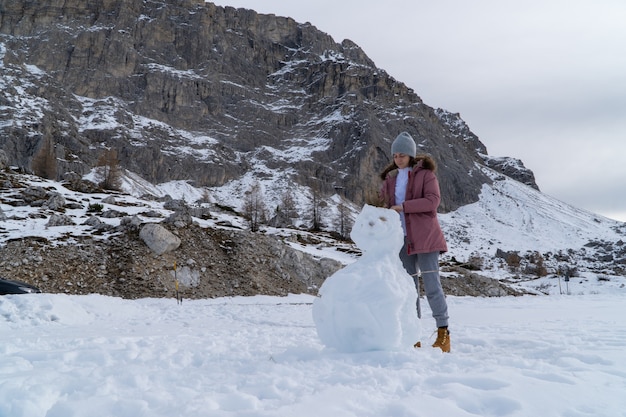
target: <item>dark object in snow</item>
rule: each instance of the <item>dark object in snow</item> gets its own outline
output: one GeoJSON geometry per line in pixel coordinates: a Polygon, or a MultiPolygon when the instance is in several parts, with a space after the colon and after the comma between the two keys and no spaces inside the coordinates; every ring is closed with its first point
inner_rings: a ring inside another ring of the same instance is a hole
{"type": "Polygon", "coordinates": [[[0,278],[0,295],[15,294],[41,293],[41,290],[29,284],[19,281],[12,280],[8,279],[0,278]]]}

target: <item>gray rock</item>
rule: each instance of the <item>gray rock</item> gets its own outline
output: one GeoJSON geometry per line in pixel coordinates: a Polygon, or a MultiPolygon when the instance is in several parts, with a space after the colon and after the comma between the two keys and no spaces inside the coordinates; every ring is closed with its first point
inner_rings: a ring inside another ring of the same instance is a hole
{"type": "Polygon", "coordinates": [[[185,227],[190,225],[193,223],[193,219],[191,215],[186,211],[179,211],[174,213],[173,213],[165,219],[165,222],[179,228],[185,227]]]}
{"type": "Polygon", "coordinates": [[[191,267],[185,265],[179,268],[172,272],[172,277],[179,281],[180,285],[183,285],[187,287],[196,287],[199,285],[201,277],[201,272],[198,270],[191,267]]]}
{"type": "Polygon", "coordinates": [[[51,215],[48,222],[47,221],[46,227],[68,226],[75,225],[74,221],[69,216],[65,215],[58,214],[54,214],[52,215],[51,215]]]}
{"type": "Polygon", "coordinates": [[[120,221],[120,225],[127,229],[137,229],[141,226],[142,222],[140,218],[136,215],[132,215],[134,216],[129,216],[123,217],[120,221]]]}
{"type": "Polygon", "coordinates": [[[43,188],[38,186],[31,186],[24,189],[21,193],[25,201],[31,203],[37,201],[43,201],[47,195],[47,191],[43,188]]]}
{"type": "Polygon", "coordinates": [[[99,226],[104,223],[97,217],[95,216],[90,216],[82,223],[85,225],[87,225],[98,228],[99,226]]]}
{"type": "Polygon", "coordinates": [[[494,158],[488,157],[484,157],[485,163],[487,166],[505,175],[529,186],[537,190],[540,190],[535,180],[534,174],[530,169],[526,168],[521,160],[515,158],[505,157],[494,158]]]}
{"type": "Polygon", "coordinates": [[[139,236],[150,249],[155,253],[159,255],[176,250],[181,245],[181,240],[175,235],[162,226],[154,223],[149,223],[142,227],[139,233],[139,236]]]}
{"type": "Polygon", "coordinates": [[[46,207],[51,210],[57,211],[62,209],[66,205],[66,201],[64,197],[59,193],[58,192],[54,192],[49,194],[49,197],[45,204],[46,207]]]}

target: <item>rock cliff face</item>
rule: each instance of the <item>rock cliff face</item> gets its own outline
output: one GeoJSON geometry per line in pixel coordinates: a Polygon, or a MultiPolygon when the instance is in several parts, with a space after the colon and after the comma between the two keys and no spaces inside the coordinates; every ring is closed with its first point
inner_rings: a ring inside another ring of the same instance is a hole
{"type": "MultiPolygon", "coordinates": [[[[353,41],[337,42],[311,25],[249,10],[219,7],[201,0],[167,1],[133,0],[45,0],[34,2],[0,1],[0,69],[3,94],[0,98],[0,147],[6,151],[10,164],[33,171],[33,160],[50,151],[55,161],[55,174],[59,179],[65,172],[88,173],[104,148],[116,149],[122,166],[155,183],[176,179],[188,180],[200,187],[217,187],[240,180],[247,174],[262,180],[281,172],[290,185],[314,189],[326,197],[336,193],[357,204],[362,204],[376,177],[390,159],[390,143],[400,131],[407,131],[415,137],[419,150],[430,153],[438,160],[444,212],[477,200],[481,185],[489,180],[476,168],[488,151],[457,114],[429,107],[411,89],[379,69],[353,41]]],[[[507,175],[515,177],[519,173],[508,166],[507,175]]]]}

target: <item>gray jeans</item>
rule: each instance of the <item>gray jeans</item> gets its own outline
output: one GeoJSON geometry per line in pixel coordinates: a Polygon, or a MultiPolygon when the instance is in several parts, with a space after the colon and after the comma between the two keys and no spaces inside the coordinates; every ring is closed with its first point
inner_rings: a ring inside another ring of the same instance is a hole
{"type": "Polygon", "coordinates": [[[439,252],[434,252],[408,255],[406,241],[400,252],[400,258],[404,267],[413,278],[417,292],[417,314],[420,319],[421,317],[419,278],[418,270],[421,274],[427,300],[432,311],[433,318],[435,319],[437,327],[448,327],[448,311],[446,299],[441,284],[439,273],[439,252]]]}

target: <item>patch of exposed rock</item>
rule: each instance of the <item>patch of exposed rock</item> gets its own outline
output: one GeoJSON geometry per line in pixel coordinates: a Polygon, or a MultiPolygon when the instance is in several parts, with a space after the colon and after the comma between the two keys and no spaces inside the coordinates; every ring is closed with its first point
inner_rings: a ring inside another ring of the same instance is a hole
{"type": "Polygon", "coordinates": [[[210,229],[192,225],[184,228],[170,228],[170,232],[178,237],[182,243],[177,249],[157,255],[141,239],[137,230],[130,229],[107,240],[73,237],[71,243],[59,244],[40,238],[24,238],[10,241],[0,249],[0,275],[34,284],[45,292],[79,294],[97,293],[126,298],[159,297],[174,297],[175,280],[179,280],[179,288],[184,298],[206,298],[237,295],[248,296],[260,294],[273,295],[286,295],[290,293],[315,293],[325,278],[342,266],[331,258],[318,260],[307,254],[293,249],[277,238],[239,230],[210,229]]]}
{"type": "MultiPolygon", "coordinates": [[[[454,276],[442,276],[441,280],[444,291],[447,295],[462,296],[483,296],[487,297],[518,296],[528,293],[524,291],[515,289],[497,280],[479,274],[461,267],[442,267],[443,271],[454,273],[454,276]]],[[[424,288],[422,284],[421,288],[424,288]]]]}

